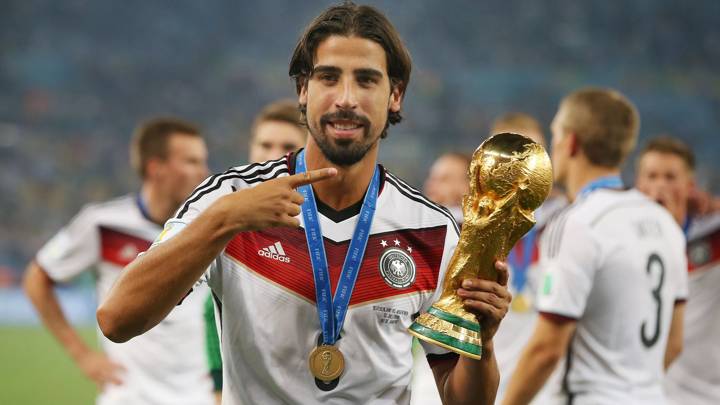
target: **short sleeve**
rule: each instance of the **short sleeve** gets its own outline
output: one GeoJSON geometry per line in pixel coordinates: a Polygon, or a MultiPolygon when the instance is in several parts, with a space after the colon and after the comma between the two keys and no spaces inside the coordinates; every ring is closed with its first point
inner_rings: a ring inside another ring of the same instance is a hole
{"type": "MultiPolygon", "coordinates": [[[[420,313],[428,312],[427,311],[434,302],[438,300],[442,292],[444,279],[447,269],[458,243],[459,237],[458,228],[453,219],[449,218],[447,228],[443,252],[443,256],[440,263],[440,270],[438,274],[438,279],[435,291],[432,296],[424,301],[420,313]]],[[[439,346],[420,340],[422,347],[427,355],[439,355],[453,353],[448,350],[439,346]]]]}
{"type": "Polygon", "coordinates": [[[99,231],[94,210],[90,207],[85,207],[64,227],[47,242],[39,251],[36,256],[37,263],[48,275],[52,279],[57,282],[63,282],[68,281],[89,269],[100,260],[99,231]]]}
{"type": "MultiPolygon", "coordinates": [[[[177,235],[182,231],[208,208],[220,198],[239,189],[247,188],[246,182],[237,181],[238,176],[230,171],[224,173],[211,176],[198,186],[184,203],[180,207],[174,216],[166,222],[163,230],[153,243],[150,248],[151,249],[171,239],[177,235]]],[[[200,281],[207,282],[218,260],[214,260],[202,277],[200,281]]]]}
{"type": "Polygon", "coordinates": [[[598,267],[598,257],[599,247],[588,225],[583,223],[572,217],[561,218],[556,223],[552,224],[541,240],[540,256],[540,269],[542,273],[542,278],[537,290],[537,309],[542,312],[578,319],[584,312],[588,297],[592,289],[593,278],[598,267]]]}
{"type": "MultiPolygon", "coordinates": [[[[689,265],[685,249],[686,243],[678,244],[678,245],[683,247],[676,252],[678,253],[674,256],[678,258],[678,262],[675,269],[676,279],[676,290],[675,301],[686,301],[689,295],[688,288],[688,273],[689,265]]],[[[682,242],[685,242],[684,237],[682,242]]]]}

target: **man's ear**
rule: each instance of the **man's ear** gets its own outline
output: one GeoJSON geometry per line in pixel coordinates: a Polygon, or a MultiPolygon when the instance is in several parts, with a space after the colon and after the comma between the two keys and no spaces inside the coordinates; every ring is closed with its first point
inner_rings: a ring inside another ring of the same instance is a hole
{"type": "Polygon", "coordinates": [[[577,155],[580,151],[580,146],[578,138],[575,133],[572,133],[572,132],[565,135],[569,137],[568,142],[569,142],[570,154],[571,157],[576,157],[577,155]]]}
{"type": "Polygon", "coordinates": [[[398,112],[401,110],[403,95],[404,95],[400,85],[393,85],[391,90],[388,109],[392,112],[398,112]]]}
{"type": "Polygon", "coordinates": [[[151,179],[156,178],[163,169],[162,160],[156,157],[157,158],[151,158],[147,161],[145,171],[147,179],[151,179]]]}
{"type": "Polygon", "coordinates": [[[307,78],[302,80],[302,84],[300,87],[298,95],[298,103],[301,105],[307,105],[307,86],[308,82],[307,78]]]}

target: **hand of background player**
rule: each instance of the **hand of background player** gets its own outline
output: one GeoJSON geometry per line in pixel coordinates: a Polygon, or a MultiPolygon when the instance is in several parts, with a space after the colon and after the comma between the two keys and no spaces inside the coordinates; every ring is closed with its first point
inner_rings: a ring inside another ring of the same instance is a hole
{"type": "Polygon", "coordinates": [[[301,223],[296,217],[301,211],[301,206],[304,201],[303,195],[294,189],[298,187],[327,179],[337,174],[337,168],[325,168],[279,178],[267,181],[257,186],[229,194],[218,201],[222,205],[218,208],[224,212],[232,227],[241,231],[258,230],[273,227],[298,227],[301,223]]]}
{"type": "Polygon", "coordinates": [[[702,216],[716,212],[720,212],[720,198],[714,196],[708,192],[696,186],[691,188],[688,198],[688,214],[691,216],[702,216]]]}
{"type": "Polygon", "coordinates": [[[77,361],[78,365],[86,377],[94,381],[97,385],[98,389],[102,390],[103,386],[109,383],[121,386],[122,382],[120,375],[125,369],[122,365],[114,362],[104,353],[91,350],[83,354],[77,361]]]}
{"type": "Polygon", "coordinates": [[[677,193],[674,193],[672,189],[668,187],[659,187],[652,191],[655,191],[649,196],[662,205],[673,216],[680,226],[683,226],[685,220],[687,205],[686,207],[687,201],[683,201],[677,193]]]}
{"type": "Polygon", "coordinates": [[[464,280],[461,288],[457,290],[458,296],[464,300],[463,302],[467,311],[474,313],[477,317],[481,327],[481,337],[483,342],[490,342],[507,312],[512,298],[507,286],[509,274],[507,263],[500,261],[496,261],[495,266],[498,272],[498,277],[497,281],[478,279],[476,278],[464,280]]]}

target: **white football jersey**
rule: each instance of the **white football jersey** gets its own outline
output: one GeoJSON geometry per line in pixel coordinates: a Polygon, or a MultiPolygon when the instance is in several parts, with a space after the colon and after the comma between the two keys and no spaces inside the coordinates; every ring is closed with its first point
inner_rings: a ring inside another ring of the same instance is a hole
{"type": "MultiPolygon", "coordinates": [[[[530,266],[527,270],[527,282],[522,294],[530,302],[530,307],[525,311],[517,311],[511,306],[500,326],[494,338],[494,348],[500,374],[500,381],[497,396],[497,403],[501,403],[513,373],[525,347],[533,333],[538,315],[535,305],[537,288],[541,278],[540,270],[538,265],[539,253],[539,239],[552,218],[559,214],[568,203],[564,196],[556,196],[548,199],[535,213],[536,223],[534,227],[537,233],[533,243],[529,243],[526,238],[521,239],[514,248],[520,256],[527,254],[531,256],[530,266]]],[[[561,373],[558,369],[549,380],[536,395],[531,403],[537,405],[552,403],[550,397],[552,393],[557,387],[561,373]]],[[[510,280],[508,284],[514,299],[518,299],[520,294],[514,287],[512,280],[517,271],[510,262],[510,280]]]]}
{"type": "Polygon", "coordinates": [[[720,213],[702,218],[695,219],[688,233],[687,253],[689,264],[689,292],[685,312],[684,343],[682,353],[669,369],[666,378],[665,387],[670,403],[680,405],[716,405],[720,403],[720,213]]]}
{"type": "MultiPolygon", "coordinates": [[[[106,405],[149,404],[213,404],[212,388],[205,352],[205,340],[202,315],[203,293],[188,297],[187,302],[172,311],[164,321],[146,333],[122,344],[113,343],[101,333],[97,333],[102,348],[112,360],[122,365],[126,370],[120,375],[123,385],[108,384],[99,395],[97,404],[106,405]]],[[[102,302],[125,265],[129,264],[139,253],[145,251],[161,231],[160,227],[144,217],[139,207],[137,197],[129,195],[109,202],[88,205],[66,226],[57,233],[38,253],[36,259],[41,268],[56,282],[68,281],[85,271],[94,270],[98,300],[102,302]]]]}
{"type": "MultiPolygon", "coordinates": [[[[212,289],[220,315],[221,341],[223,360],[223,404],[409,404],[411,395],[412,337],[406,330],[417,315],[428,309],[441,289],[442,276],[459,238],[456,224],[448,213],[381,167],[381,188],[366,250],[337,347],[341,350],[345,358],[345,370],[336,385],[317,384],[308,368],[308,354],[317,346],[321,332],[315,301],[315,289],[304,229],[274,228],[237,234],[205,274],[205,279],[212,289]]],[[[238,167],[211,177],[199,187],[166,226],[168,238],[175,234],[221,196],[287,175],[294,170],[294,154],[278,160],[238,167]]],[[[361,203],[338,212],[317,200],[333,292],[336,287],[356,223],[361,203]]],[[[423,344],[431,362],[437,356],[456,357],[440,347],[423,344]]]]}
{"type": "Polygon", "coordinates": [[[577,200],[555,219],[541,239],[541,266],[544,274],[538,293],[538,309],[544,315],[577,319],[577,329],[569,345],[562,384],[565,398],[575,404],[665,404],[662,386],[664,356],[675,302],[687,297],[687,277],[684,234],[666,210],[636,190],[626,191],[599,189],[577,200]]]}

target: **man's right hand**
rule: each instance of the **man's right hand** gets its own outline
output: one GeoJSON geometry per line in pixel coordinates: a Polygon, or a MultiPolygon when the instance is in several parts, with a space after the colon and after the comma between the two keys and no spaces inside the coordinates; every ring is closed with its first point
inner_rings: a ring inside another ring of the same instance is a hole
{"type": "Polygon", "coordinates": [[[121,385],[123,382],[120,375],[125,369],[123,366],[111,360],[105,353],[89,350],[82,355],[77,359],[77,363],[85,376],[95,382],[99,390],[102,390],[105,385],[109,383],[117,385],[121,385]]]}
{"type": "Polygon", "coordinates": [[[284,226],[297,228],[300,223],[298,218],[304,198],[295,188],[327,179],[338,174],[336,168],[324,168],[306,173],[269,180],[257,186],[230,193],[219,198],[176,236],[164,243],[160,244],[132,262],[126,267],[98,308],[97,319],[103,334],[113,342],[122,343],[149,330],[165,318],[192,287],[232,239],[240,232],[284,226]]]}
{"type": "Polygon", "coordinates": [[[305,185],[310,184],[333,177],[338,173],[336,168],[325,168],[266,181],[258,186],[238,191],[223,197],[218,201],[219,209],[223,211],[233,228],[245,231],[259,230],[272,227],[298,227],[301,223],[297,217],[301,212],[301,206],[304,201],[303,195],[294,189],[305,185]]]}

